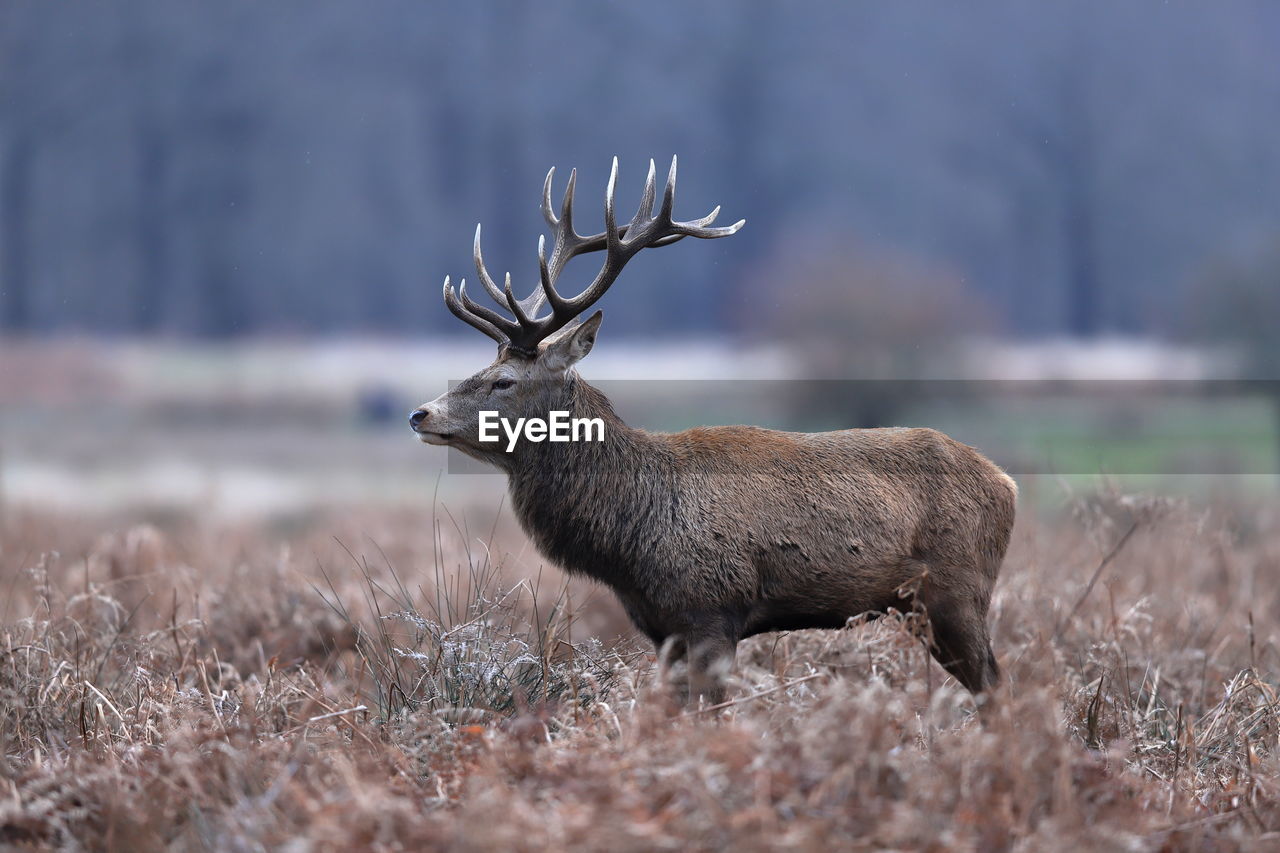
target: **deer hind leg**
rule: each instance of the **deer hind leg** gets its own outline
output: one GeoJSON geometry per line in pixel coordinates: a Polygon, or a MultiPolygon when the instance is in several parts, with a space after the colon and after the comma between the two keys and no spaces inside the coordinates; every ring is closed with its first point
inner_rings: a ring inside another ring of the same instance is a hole
{"type": "Polygon", "coordinates": [[[932,652],[935,659],[971,693],[977,694],[994,687],[998,680],[999,674],[983,617],[961,616],[945,611],[939,615],[930,614],[933,642],[932,652]]]}
{"type": "Polygon", "coordinates": [[[989,639],[986,619],[988,602],[985,596],[972,590],[942,590],[934,587],[923,590],[922,600],[929,619],[932,641],[931,653],[941,666],[973,694],[981,693],[995,686],[1000,675],[989,639]]]}

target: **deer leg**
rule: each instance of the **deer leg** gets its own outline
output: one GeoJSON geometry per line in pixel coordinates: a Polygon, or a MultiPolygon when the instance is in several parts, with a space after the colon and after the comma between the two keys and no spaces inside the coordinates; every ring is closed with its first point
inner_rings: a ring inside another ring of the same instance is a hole
{"type": "Polygon", "coordinates": [[[724,701],[726,693],[725,681],[733,666],[737,640],[725,630],[710,630],[708,625],[690,632],[687,642],[689,650],[688,661],[689,700],[696,703],[700,698],[708,705],[715,705],[724,701]]]}
{"type": "Polygon", "coordinates": [[[659,683],[671,690],[678,705],[685,705],[688,701],[688,678],[676,678],[676,667],[688,657],[688,645],[684,636],[679,634],[672,634],[663,639],[655,639],[656,655],[659,683]]]}
{"type": "Polygon", "coordinates": [[[931,612],[930,618],[934,642],[932,652],[935,659],[969,691],[976,694],[986,691],[995,685],[998,679],[998,671],[986,628],[981,619],[967,619],[947,613],[936,616],[931,612]]]}
{"type": "Polygon", "coordinates": [[[662,666],[669,667],[685,659],[688,652],[688,647],[684,637],[680,635],[670,635],[663,640],[655,642],[658,662],[662,666]]]}

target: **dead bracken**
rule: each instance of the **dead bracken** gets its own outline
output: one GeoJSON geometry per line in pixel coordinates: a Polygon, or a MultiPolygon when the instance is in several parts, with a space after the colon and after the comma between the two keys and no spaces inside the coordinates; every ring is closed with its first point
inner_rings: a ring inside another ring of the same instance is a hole
{"type": "Polygon", "coordinates": [[[680,710],[664,692],[655,661],[628,637],[586,644],[630,629],[608,598],[576,583],[563,589],[502,522],[491,537],[468,536],[464,519],[424,529],[418,511],[333,513],[279,527],[169,517],[149,527],[12,511],[0,521],[0,744],[0,846],[77,850],[234,849],[684,849],[1267,850],[1280,832],[1278,657],[1280,514],[1222,504],[1208,510],[1104,494],[1074,503],[1077,513],[1025,514],[992,605],[992,626],[1007,679],[982,722],[971,699],[923,650],[917,614],[903,613],[836,632],[796,632],[747,640],[725,706],[702,712],[680,710]]]}

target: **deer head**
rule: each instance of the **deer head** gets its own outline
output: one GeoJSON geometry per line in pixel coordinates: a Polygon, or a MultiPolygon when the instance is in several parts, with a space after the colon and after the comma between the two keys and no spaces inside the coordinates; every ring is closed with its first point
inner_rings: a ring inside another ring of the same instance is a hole
{"type": "Polygon", "coordinates": [[[549,412],[562,408],[576,376],[574,365],[591,351],[603,315],[598,310],[583,323],[575,319],[598,301],[618,277],[626,263],[643,248],[669,245],[686,237],[717,238],[737,233],[746,220],[727,227],[711,227],[720,210],[718,206],[702,219],[681,222],[672,219],[678,161],[673,157],[660,206],[656,211],[655,166],[651,160],[641,205],[628,225],[617,226],[614,201],[618,164],[614,158],[605,196],[605,231],[588,237],[578,234],[573,223],[573,204],[577,170],[571,171],[558,216],[552,206],[553,169],[548,172],[543,189],[542,212],[552,233],[553,247],[548,258],[545,237],[539,238],[539,288],[522,300],[514,295],[509,272],[500,288],[485,268],[481,250],[481,228],[477,226],[472,255],[480,282],[491,298],[510,313],[509,317],[471,299],[462,280],[456,291],[447,276],[444,283],[444,300],[451,313],[499,343],[496,361],[410,414],[410,426],[423,443],[452,446],[474,457],[506,469],[509,457],[505,442],[481,442],[479,412],[494,411],[507,420],[547,416],[549,412]],[[604,263],[592,282],[578,295],[567,299],[556,290],[556,281],[572,257],[604,250],[604,263]],[[538,316],[545,306],[551,312],[538,316]]]}

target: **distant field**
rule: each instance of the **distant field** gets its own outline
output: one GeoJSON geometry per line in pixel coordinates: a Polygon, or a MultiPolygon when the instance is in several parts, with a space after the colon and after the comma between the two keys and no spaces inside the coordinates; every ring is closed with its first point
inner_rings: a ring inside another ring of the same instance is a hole
{"type": "MultiPolygon", "coordinates": [[[[0,345],[0,500],[52,509],[119,510],[124,508],[198,511],[238,517],[305,511],[338,504],[420,505],[434,493],[448,499],[496,498],[504,489],[496,476],[441,478],[449,459],[443,450],[422,445],[411,437],[404,418],[410,410],[492,359],[493,348],[476,340],[438,343],[286,342],[218,346],[118,342],[40,342],[0,345]]],[[[782,368],[776,353],[735,354],[728,347],[685,344],[643,354],[624,345],[592,359],[592,377],[776,377],[782,368]]]]}
{"type": "MultiPolygon", "coordinates": [[[[336,504],[417,505],[434,492],[448,499],[497,500],[503,487],[496,475],[440,478],[443,471],[469,470],[440,450],[415,443],[404,425],[405,412],[491,358],[489,345],[447,343],[262,343],[234,346],[119,343],[38,343],[0,346],[0,501],[58,509],[166,508],[239,517],[306,511],[336,504]]],[[[1035,392],[1033,383],[975,383],[957,395],[958,383],[820,383],[814,391],[785,378],[795,367],[774,350],[740,352],[725,344],[638,346],[620,342],[592,357],[582,370],[611,394],[620,413],[632,424],[662,431],[703,424],[750,423],[787,429],[831,429],[864,423],[934,426],[982,449],[1026,482],[1036,474],[1086,487],[1106,475],[1127,483],[1205,497],[1218,493],[1274,496],[1280,477],[1277,407],[1272,399],[1230,395],[1199,398],[1118,382],[1093,384],[1071,397],[1035,392]],[[892,402],[864,412],[865,397],[888,391],[892,402]]]]}

